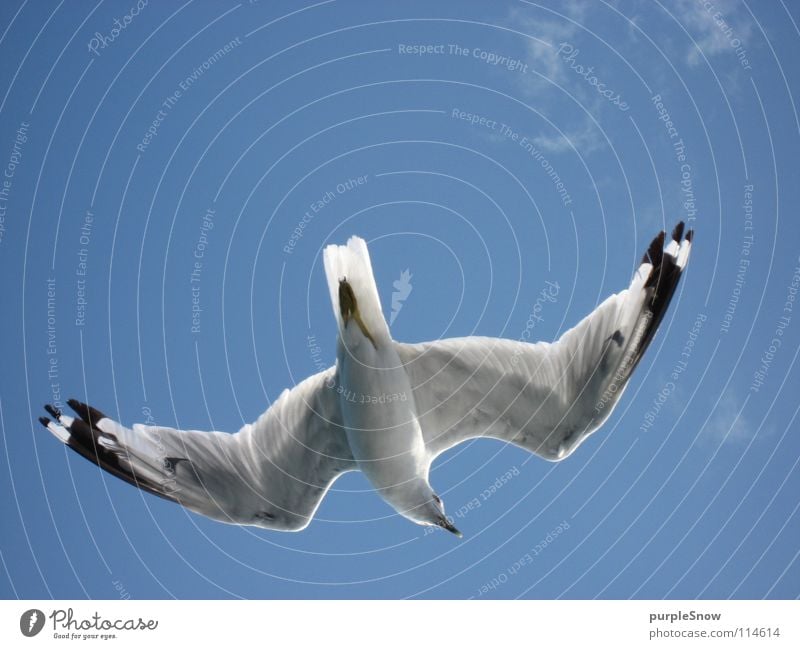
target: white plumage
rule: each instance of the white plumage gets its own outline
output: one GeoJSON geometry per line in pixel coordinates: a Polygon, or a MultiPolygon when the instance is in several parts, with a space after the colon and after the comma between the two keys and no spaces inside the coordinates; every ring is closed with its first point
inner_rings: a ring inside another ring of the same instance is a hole
{"type": "Polygon", "coordinates": [[[429,484],[429,466],[436,456],[462,441],[479,436],[508,441],[553,462],[566,458],[609,417],[663,317],[690,254],[692,231],[684,236],[681,222],[664,247],[665,232],[654,239],[627,289],[610,297],[555,343],[531,343],[473,336],[411,345],[393,341],[381,309],[366,242],[355,236],[344,246],[328,246],[324,255],[326,274],[339,331],[336,365],[288,390],[260,417],[234,434],[180,430],[137,424],[128,429],[85,404],[72,400],[68,402],[79,416],[74,419],[47,405],[51,417],[40,420],[57,438],[97,465],[146,491],[177,502],[194,511],[220,521],[283,530],[300,530],[308,525],[328,487],[342,472],[362,470],[382,498],[402,515],[419,524],[436,525],[458,534],[444,513],[444,505],[429,484]]]}

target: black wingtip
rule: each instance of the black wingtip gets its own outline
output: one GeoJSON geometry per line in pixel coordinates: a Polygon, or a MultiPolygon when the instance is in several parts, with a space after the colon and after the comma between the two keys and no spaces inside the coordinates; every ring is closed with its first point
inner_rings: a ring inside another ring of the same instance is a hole
{"type": "Polygon", "coordinates": [[[683,235],[684,227],[684,222],[680,221],[675,227],[672,232],[671,239],[680,244],[683,235]]]}
{"type": "MultiPolygon", "coordinates": [[[[645,260],[652,259],[653,266],[645,283],[645,288],[651,291],[642,311],[648,314],[645,328],[637,344],[638,348],[630,367],[629,372],[635,368],[649,344],[666,312],[684,268],[677,266],[677,256],[669,254],[664,254],[662,247],[664,239],[663,231],[653,242],[645,256],[645,260]],[[658,244],[658,252],[654,255],[654,248],[658,244]]],[[[678,241],[675,237],[683,234],[683,222],[675,227],[672,234],[673,240],[678,241]]],[[[693,231],[689,230],[686,234],[686,240],[691,241],[693,231]]]]}
{"type": "Polygon", "coordinates": [[[106,418],[105,414],[86,404],[75,399],[68,399],[67,403],[79,416],[82,420],[91,426],[103,419],[106,418]]]}
{"type": "Polygon", "coordinates": [[[59,409],[54,406],[50,404],[45,404],[44,409],[56,420],[60,419],[62,413],[59,409]]]}
{"type": "Polygon", "coordinates": [[[693,239],[694,235],[694,231],[695,230],[691,229],[686,233],[685,240],[691,243],[693,239]]]}
{"type": "Polygon", "coordinates": [[[51,420],[46,417],[42,416],[38,418],[39,422],[46,428],[49,428],[49,424],[51,423],[51,420]]]}
{"type": "Polygon", "coordinates": [[[649,263],[655,267],[659,266],[661,263],[663,255],[663,249],[666,233],[662,230],[653,240],[643,257],[641,263],[649,263]]]}

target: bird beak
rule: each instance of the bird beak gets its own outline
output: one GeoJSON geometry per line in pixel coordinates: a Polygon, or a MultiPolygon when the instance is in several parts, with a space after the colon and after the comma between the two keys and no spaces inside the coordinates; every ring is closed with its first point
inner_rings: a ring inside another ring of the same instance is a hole
{"type": "Polygon", "coordinates": [[[438,523],[439,526],[455,535],[459,538],[463,538],[463,535],[448,519],[444,518],[438,523]]]}
{"type": "Polygon", "coordinates": [[[355,295],[350,285],[344,277],[339,284],[339,297],[340,311],[344,327],[345,329],[351,319],[356,322],[364,336],[369,339],[375,349],[378,349],[373,337],[364,323],[360,313],[355,295]]]}

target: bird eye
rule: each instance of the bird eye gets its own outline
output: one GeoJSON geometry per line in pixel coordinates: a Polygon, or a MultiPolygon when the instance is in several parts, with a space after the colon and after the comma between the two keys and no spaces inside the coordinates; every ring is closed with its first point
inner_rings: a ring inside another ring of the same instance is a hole
{"type": "Polygon", "coordinates": [[[433,493],[433,497],[436,502],[440,505],[442,504],[442,500],[441,499],[438,495],[434,494],[433,493]]]}

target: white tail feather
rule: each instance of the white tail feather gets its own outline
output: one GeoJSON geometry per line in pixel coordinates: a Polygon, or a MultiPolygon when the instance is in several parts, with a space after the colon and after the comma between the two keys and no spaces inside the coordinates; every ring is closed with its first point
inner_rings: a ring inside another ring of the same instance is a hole
{"type": "Polygon", "coordinates": [[[339,305],[339,281],[345,278],[352,288],[356,298],[362,318],[373,335],[383,332],[388,336],[389,330],[382,312],[380,300],[366,243],[361,237],[353,236],[348,240],[347,245],[328,245],[323,252],[325,271],[335,316],[340,327],[343,325],[339,305]]]}

